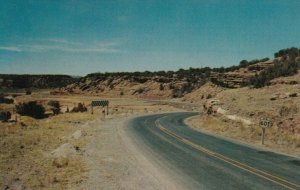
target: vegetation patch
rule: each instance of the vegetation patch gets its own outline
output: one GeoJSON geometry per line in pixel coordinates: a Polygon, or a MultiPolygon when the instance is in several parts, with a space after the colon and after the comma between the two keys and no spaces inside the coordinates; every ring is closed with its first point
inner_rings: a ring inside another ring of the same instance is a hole
{"type": "Polygon", "coordinates": [[[34,118],[39,119],[45,118],[45,108],[41,105],[36,102],[38,101],[31,101],[24,103],[20,103],[17,105],[16,106],[16,112],[22,116],[29,116],[34,118]]]}
{"type": "Polygon", "coordinates": [[[263,86],[269,85],[271,80],[280,77],[285,77],[295,75],[300,67],[300,62],[299,58],[300,54],[300,50],[296,48],[291,48],[287,49],[281,50],[279,52],[275,53],[275,57],[281,56],[282,58],[280,61],[276,62],[265,70],[256,75],[250,79],[250,85],[254,86],[256,88],[265,87],[263,86]]]}

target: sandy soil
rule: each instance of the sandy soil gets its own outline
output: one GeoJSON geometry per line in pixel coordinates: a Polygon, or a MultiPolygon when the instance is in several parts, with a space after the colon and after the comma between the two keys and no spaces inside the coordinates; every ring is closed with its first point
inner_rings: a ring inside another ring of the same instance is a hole
{"type": "Polygon", "coordinates": [[[206,109],[203,117],[196,117],[188,121],[190,125],[197,129],[222,136],[227,137],[258,146],[261,144],[261,129],[258,123],[262,117],[267,117],[271,122],[271,126],[266,130],[265,143],[264,147],[270,148],[275,151],[286,153],[298,156],[300,156],[300,89],[299,83],[293,84],[289,81],[299,81],[299,74],[292,77],[282,77],[277,79],[274,85],[256,89],[247,87],[234,89],[228,89],[219,87],[211,83],[206,84],[197,90],[187,95],[182,101],[192,101],[195,103],[201,103],[207,107],[212,108],[214,113],[208,113],[206,109]]]}
{"type": "Polygon", "coordinates": [[[224,117],[208,116],[195,116],[186,120],[186,123],[193,128],[202,132],[217,136],[222,138],[226,138],[230,140],[236,141],[236,142],[263,149],[267,149],[274,152],[283,153],[294,156],[300,157],[300,153],[299,144],[300,140],[298,136],[292,137],[280,128],[270,128],[266,130],[265,139],[264,145],[261,145],[261,130],[259,126],[255,125],[246,125],[239,122],[230,121],[224,117]]]}
{"type": "MultiPolygon", "coordinates": [[[[49,111],[50,117],[38,120],[22,116],[18,123],[0,123],[0,189],[88,189],[131,189],[144,189],[146,185],[150,189],[160,189],[165,186],[170,187],[170,185],[163,184],[157,179],[158,173],[147,161],[139,161],[140,165],[137,165],[137,160],[147,159],[135,156],[134,151],[125,149],[127,147],[132,147],[123,139],[124,135],[119,132],[121,125],[125,119],[133,115],[175,111],[180,111],[183,106],[179,104],[171,105],[164,102],[154,102],[125,98],[110,98],[110,114],[103,119],[100,113],[101,109],[95,107],[93,116],[88,106],[88,112],[80,113],[63,113],[53,117],[49,111]]],[[[97,96],[86,96],[82,95],[66,96],[55,96],[51,95],[47,92],[36,92],[29,96],[22,95],[17,97],[18,102],[36,100],[45,106],[49,100],[57,100],[61,102],[62,110],[68,106],[70,109],[79,102],[84,102],[87,107],[92,100],[104,99],[97,96]]],[[[0,108],[9,111],[13,110],[14,104],[1,104],[0,108]]]]}
{"type": "Polygon", "coordinates": [[[101,125],[96,125],[93,131],[94,136],[87,148],[87,151],[85,157],[87,163],[87,167],[89,171],[88,179],[85,188],[93,190],[98,189],[143,189],[147,190],[160,189],[181,189],[177,182],[175,181],[166,174],[164,170],[157,166],[152,160],[147,157],[134,145],[132,141],[123,130],[124,124],[128,118],[123,118],[121,119],[117,119],[106,121],[101,125]]]}
{"type": "MultiPolygon", "coordinates": [[[[14,189],[126,189],[182,189],[179,181],[174,180],[177,176],[169,177],[168,168],[164,168],[135,146],[133,141],[124,132],[123,128],[126,120],[131,117],[143,114],[189,110],[199,111],[199,107],[194,103],[200,101],[195,99],[193,104],[176,101],[148,101],[129,98],[107,98],[110,102],[110,114],[103,119],[100,113],[102,109],[96,108],[92,116],[89,107],[91,100],[104,99],[98,96],[72,95],[51,95],[47,92],[40,93],[36,92],[29,96],[17,96],[17,102],[36,100],[45,105],[50,100],[59,100],[64,110],[67,106],[71,108],[79,102],[84,102],[89,110],[84,113],[66,113],[40,120],[23,117],[22,121],[27,127],[22,127],[20,123],[16,125],[4,124],[0,128],[0,171],[0,187],[14,189]]],[[[260,139],[260,130],[252,126],[246,126],[239,123],[233,123],[221,117],[207,117],[200,120],[199,116],[188,120],[188,124],[196,128],[211,133],[236,139],[250,144],[259,145],[260,139]]],[[[241,89],[224,91],[218,88],[214,95],[223,102],[222,106],[231,113],[239,113],[243,116],[248,116],[247,113],[254,112],[257,108],[248,101],[249,97],[262,92],[254,89],[250,95],[248,89],[241,89]],[[246,110],[239,110],[246,105],[246,110]]],[[[276,150],[299,156],[299,137],[292,138],[279,128],[274,128],[266,132],[266,146],[276,150]],[[278,147],[272,146],[276,140],[278,147]]],[[[274,107],[274,100],[270,103],[269,95],[264,95],[261,101],[269,100],[266,108],[274,107]]],[[[0,109],[12,110],[13,106],[1,104],[0,109]]],[[[214,92],[212,87],[208,85],[209,93],[214,92]]],[[[276,101],[278,108],[283,100],[276,101]]],[[[267,88],[268,94],[275,89],[267,88]]],[[[297,102],[300,100],[297,96],[293,101],[297,102]]],[[[195,94],[201,99],[200,93],[195,94]]],[[[262,97],[257,95],[257,99],[262,97]]],[[[293,87],[289,91],[293,91],[293,87]]]]}

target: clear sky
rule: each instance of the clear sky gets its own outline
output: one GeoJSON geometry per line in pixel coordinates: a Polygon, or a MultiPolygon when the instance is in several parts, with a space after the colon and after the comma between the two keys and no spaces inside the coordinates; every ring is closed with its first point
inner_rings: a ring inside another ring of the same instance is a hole
{"type": "Polygon", "coordinates": [[[100,72],[160,70],[178,70],[179,68],[202,67],[208,66],[213,67],[228,66],[236,64],[243,59],[251,60],[256,58],[273,57],[273,53],[277,50],[294,46],[300,47],[300,0],[294,0],[183,0],[47,0],[0,0],[0,73],[15,73],[42,74],[46,73],[59,74],[84,75],[93,72],[100,72]]]}

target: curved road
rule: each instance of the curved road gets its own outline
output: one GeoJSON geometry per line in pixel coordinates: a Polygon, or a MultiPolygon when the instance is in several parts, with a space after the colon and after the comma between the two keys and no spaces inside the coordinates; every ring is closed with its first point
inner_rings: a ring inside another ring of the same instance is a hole
{"type": "Polygon", "coordinates": [[[270,189],[274,190],[281,189],[289,189],[291,190],[300,189],[300,159],[270,152],[256,149],[198,132],[190,128],[184,123],[184,119],[196,115],[196,113],[186,112],[181,113],[175,113],[161,114],[139,117],[131,120],[125,130],[141,149],[147,154],[155,158],[157,163],[162,166],[167,167],[170,173],[178,176],[182,176],[182,179],[186,185],[186,189],[231,189],[229,190],[240,189],[244,190],[251,189],[270,189]]]}

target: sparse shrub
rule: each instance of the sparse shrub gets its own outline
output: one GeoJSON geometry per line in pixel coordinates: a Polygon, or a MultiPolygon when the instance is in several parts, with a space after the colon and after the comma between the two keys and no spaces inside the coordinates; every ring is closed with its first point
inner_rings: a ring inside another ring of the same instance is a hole
{"type": "Polygon", "coordinates": [[[0,94],[0,103],[11,104],[15,101],[12,99],[5,98],[3,94],[0,94]]]}
{"type": "Polygon", "coordinates": [[[183,97],[183,95],[181,90],[177,88],[174,88],[172,91],[172,97],[175,98],[179,98],[183,97]]]}
{"type": "Polygon", "coordinates": [[[193,89],[192,85],[190,84],[192,83],[185,83],[181,88],[181,93],[183,94],[190,93],[193,89]]]}
{"type": "Polygon", "coordinates": [[[123,96],[124,94],[124,92],[122,90],[120,93],[120,96],[123,96]]]}
{"type": "Polygon", "coordinates": [[[73,112],[86,112],[87,110],[87,109],[83,103],[78,103],[77,107],[75,107],[70,111],[73,112]]]}
{"type": "Polygon", "coordinates": [[[298,112],[298,108],[294,105],[289,106],[285,105],[281,107],[279,111],[279,115],[282,116],[288,116],[290,114],[296,114],[298,112]]]}
{"type": "Polygon", "coordinates": [[[67,167],[69,163],[69,159],[65,157],[56,157],[58,158],[54,158],[52,162],[52,165],[57,168],[62,168],[67,167]]]}
{"type": "Polygon", "coordinates": [[[162,91],[164,90],[164,88],[163,84],[160,84],[159,90],[162,91]]]}
{"type": "Polygon", "coordinates": [[[169,87],[170,90],[175,89],[175,86],[171,83],[170,82],[169,87]]]}
{"type": "Polygon", "coordinates": [[[31,89],[27,88],[29,89],[25,89],[25,94],[27,95],[31,95],[32,93],[31,89]]]}
{"type": "Polygon", "coordinates": [[[140,89],[135,90],[132,94],[133,95],[137,94],[141,94],[147,91],[147,89],[143,87],[138,88],[140,89]]]}
{"type": "Polygon", "coordinates": [[[0,110],[0,121],[2,121],[7,122],[11,117],[11,113],[7,111],[0,110]]]}
{"type": "Polygon", "coordinates": [[[207,99],[211,99],[213,96],[210,94],[208,94],[206,98],[207,99]]]}
{"type": "Polygon", "coordinates": [[[112,85],[113,87],[113,84],[111,83],[115,80],[113,78],[109,78],[107,81],[107,86],[108,86],[112,85]]]}
{"type": "Polygon", "coordinates": [[[140,94],[142,93],[146,90],[144,88],[140,88],[136,91],[140,94]]]}
{"type": "Polygon", "coordinates": [[[45,108],[41,105],[37,104],[37,102],[35,101],[29,101],[31,102],[22,103],[18,103],[20,104],[16,105],[16,112],[21,115],[24,116],[29,116],[38,119],[44,118],[45,116],[45,108]]]}
{"type": "Polygon", "coordinates": [[[59,114],[61,110],[60,109],[60,105],[59,101],[52,100],[48,102],[48,105],[51,106],[51,109],[54,115],[58,115],[59,114]]]}
{"type": "Polygon", "coordinates": [[[80,90],[84,91],[90,88],[90,86],[86,84],[84,84],[80,86],[80,90]]]}
{"type": "Polygon", "coordinates": [[[250,84],[254,86],[256,88],[260,88],[265,86],[269,84],[271,80],[278,77],[282,77],[291,76],[297,73],[299,68],[299,64],[294,60],[296,59],[292,59],[288,60],[283,60],[280,62],[275,63],[274,65],[270,66],[265,70],[256,75],[250,79],[250,84]]]}

